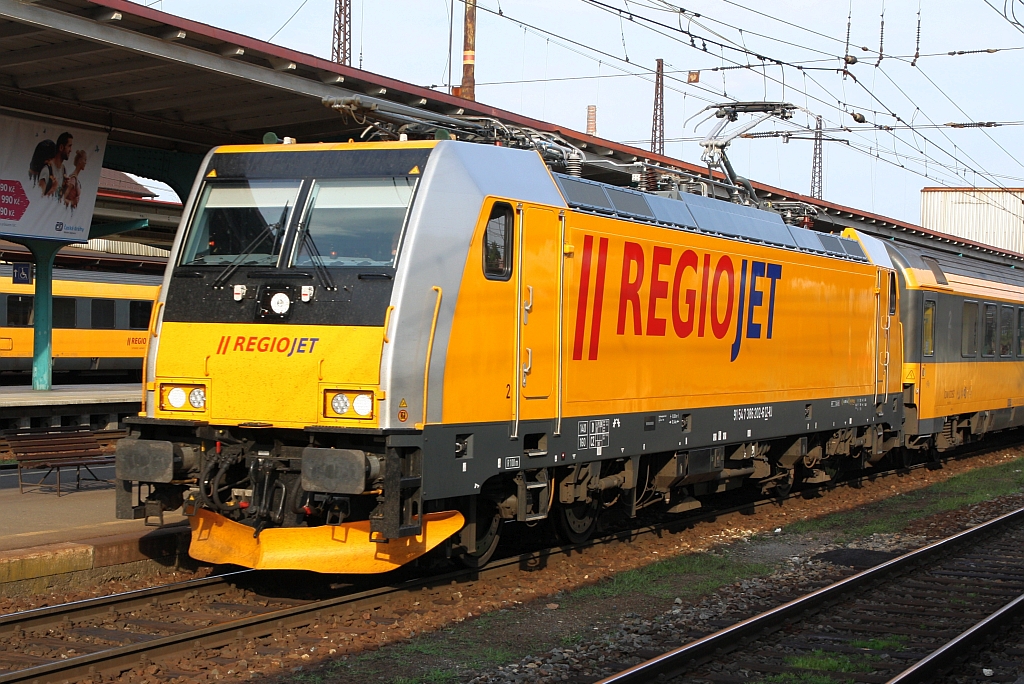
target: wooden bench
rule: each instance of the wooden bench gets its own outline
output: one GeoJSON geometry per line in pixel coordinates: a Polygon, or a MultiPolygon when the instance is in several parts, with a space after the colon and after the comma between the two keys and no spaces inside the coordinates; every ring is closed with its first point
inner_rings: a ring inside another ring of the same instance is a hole
{"type": "Polygon", "coordinates": [[[76,488],[81,489],[81,469],[85,468],[94,481],[104,481],[91,470],[91,466],[108,465],[115,463],[109,439],[106,445],[101,444],[100,435],[87,426],[58,427],[14,429],[3,432],[3,437],[17,463],[19,491],[24,494],[25,483],[22,471],[46,469],[46,473],[34,486],[41,486],[51,472],[57,471],[57,495],[61,496],[61,469],[75,468],[76,472],[76,488]]]}

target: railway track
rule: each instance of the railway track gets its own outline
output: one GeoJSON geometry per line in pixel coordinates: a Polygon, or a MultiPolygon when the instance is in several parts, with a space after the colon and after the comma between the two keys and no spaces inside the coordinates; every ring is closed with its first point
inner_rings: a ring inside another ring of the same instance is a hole
{"type": "MultiPolygon", "coordinates": [[[[864,571],[605,678],[598,684],[628,684],[657,681],[682,683],[795,682],[863,682],[867,684],[913,684],[935,681],[972,647],[1024,618],[1024,512],[1023,508],[864,571]]],[[[992,672],[985,681],[1017,681],[1016,676],[999,676],[992,672]]]]}
{"type": "MultiPolygon", "coordinates": [[[[612,533],[584,544],[535,550],[498,560],[479,570],[464,570],[426,577],[413,577],[385,586],[373,586],[373,579],[345,586],[320,587],[330,598],[311,598],[283,595],[295,582],[307,583],[308,578],[298,579],[296,573],[273,574],[244,571],[0,616],[0,684],[19,682],[39,683],[76,681],[96,675],[113,675],[160,663],[160,680],[185,678],[218,665],[226,669],[248,654],[253,657],[273,657],[304,649],[307,656],[344,647],[337,634],[366,632],[359,619],[385,625],[395,620],[385,606],[401,597],[436,603],[449,602],[453,584],[464,586],[477,582],[491,582],[520,573],[530,573],[547,564],[551,556],[569,556],[589,547],[629,543],[640,536],[733,513],[750,513],[750,501],[735,506],[707,511],[655,525],[612,533]],[[250,580],[258,576],[265,580],[253,586],[250,580]]],[[[856,477],[839,484],[856,486],[866,480],[896,475],[897,470],[856,477]]],[[[777,498],[753,502],[753,506],[776,505],[777,498]]],[[[806,496],[810,487],[789,496],[806,496]]]]}

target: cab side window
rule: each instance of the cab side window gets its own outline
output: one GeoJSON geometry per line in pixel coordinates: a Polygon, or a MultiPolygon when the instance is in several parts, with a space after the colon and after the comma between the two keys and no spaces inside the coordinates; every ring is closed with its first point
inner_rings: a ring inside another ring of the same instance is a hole
{"type": "Polygon", "coordinates": [[[977,349],[979,306],[977,302],[965,301],[963,305],[962,322],[962,337],[961,352],[963,357],[973,357],[977,355],[977,349]]]}
{"type": "Polygon", "coordinates": [[[926,300],[924,304],[922,331],[922,356],[934,356],[934,338],[936,301],[926,300]]]}
{"type": "Polygon", "coordinates": [[[483,266],[485,278],[493,280],[506,281],[511,277],[512,272],[514,213],[511,205],[503,202],[494,203],[484,232],[483,249],[483,266]]]}
{"type": "Polygon", "coordinates": [[[893,272],[889,272],[889,315],[892,316],[896,315],[897,303],[897,289],[896,274],[893,272]]]}

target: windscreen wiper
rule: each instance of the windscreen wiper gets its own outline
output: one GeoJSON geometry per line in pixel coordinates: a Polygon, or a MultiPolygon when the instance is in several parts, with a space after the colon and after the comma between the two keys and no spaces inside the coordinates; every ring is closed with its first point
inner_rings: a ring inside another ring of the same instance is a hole
{"type": "Polygon", "coordinates": [[[240,253],[217,277],[211,285],[215,288],[219,287],[229,278],[234,274],[248,256],[270,236],[277,238],[279,235],[278,231],[282,231],[286,221],[289,206],[286,201],[278,222],[271,224],[267,224],[260,232],[240,253]]]}
{"type": "Polygon", "coordinates": [[[299,229],[303,235],[303,244],[310,257],[311,262],[318,276],[322,286],[326,289],[332,291],[337,289],[337,288],[327,269],[311,235],[308,230],[308,226],[302,226],[301,223],[299,229]]]}

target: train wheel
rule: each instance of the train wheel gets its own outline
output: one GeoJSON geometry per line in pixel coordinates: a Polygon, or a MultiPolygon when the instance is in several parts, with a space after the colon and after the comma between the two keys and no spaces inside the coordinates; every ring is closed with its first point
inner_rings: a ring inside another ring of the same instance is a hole
{"type": "Polygon", "coordinates": [[[796,480],[795,473],[795,468],[790,468],[785,470],[785,476],[776,481],[775,490],[776,495],[781,498],[787,497],[791,492],[796,480]]]}
{"type": "Polygon", "coordinates": [[[493,556],[499,544],[502,527],[502,519],[495,501],[482,497],[478,497],[476,545],[476,552],[462,554],[459,558],[460,563],[469,568],[480,568],[487,564],[493,556]]]}
{"type": "Polygon", "coordinates": [[[561,538],[565,541],[572,544],[580,544],[591,538],[596,528],[601,503],[595,498],[590,502],[576,502],[572,504],[559,506],[555,513],[555,528],[561,538]]]}
{"type": "Polygon", "coordinates": [[[899,464],[902,469],[909,469],[914,465],[917,459],[917,453],[913,450],[904,447],[899,450],[899,464]]]}

